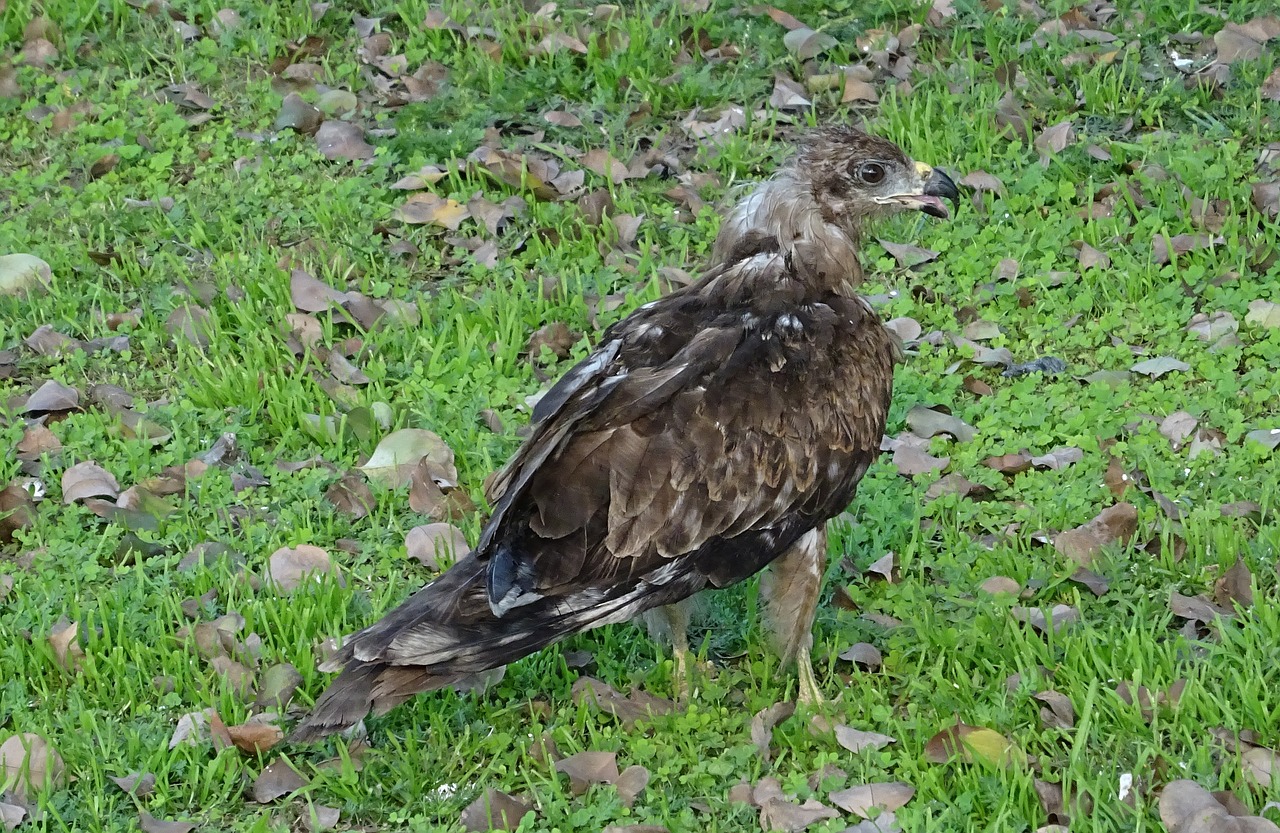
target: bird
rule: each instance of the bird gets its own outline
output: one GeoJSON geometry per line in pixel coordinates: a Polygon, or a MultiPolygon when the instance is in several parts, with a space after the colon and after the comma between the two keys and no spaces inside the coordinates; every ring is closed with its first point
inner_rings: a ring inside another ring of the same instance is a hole
{"type": "Polygon", "coordinates": [[[773,176],[748,189],[724,219],[699,279],[639,308],[606,329],[589,355],[565,373],[534,405],[531,434],[489,484],[491,512],[474,549],[378,621],[349,637],[319,670],[340,671],[290,737],[303,743],[356,726],[369,713],[382,714],[421,692],[442,688],[515,661],[572,634],[648,614],[669,625],[678,681],[688,667],[687,601],[704,590],[728,587],[764,571],[759,592],[773,648],[784,661],[796,663],[800,700],[823,700],[811,664],[812,629],[826,562],[826,523],[850,505],[858,483],[878,455],[891,399],[896,344],[858,290],[864,276],[857,253],[865,224],[905,209],[944,219],[959,193],[945,172],[912,160],[894,142],[846,125],[828,125],[809,130],[773,176]]]}

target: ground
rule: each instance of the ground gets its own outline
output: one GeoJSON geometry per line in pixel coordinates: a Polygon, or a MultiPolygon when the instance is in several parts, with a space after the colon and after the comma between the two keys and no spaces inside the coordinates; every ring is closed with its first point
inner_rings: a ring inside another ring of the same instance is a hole
{"type": "Polygon", "coordinates": [[[392,2],[344,4],[0,0],[0,258],[0,290],[0,756],[6,764],[0,819],[20,830],[209,830],[482,830],[474,800],[495,789],[533,808],[520,829],[574,831],[643,824],[674,831],[845,830],[866,803],[893,810],[903,830],[1142,830],[1177,829],[1188,780],[1235,795],[1215,811],[1277,815],[1272,766],[1280,739],[1278,577],[1279,188],[1277,25],[1267,2],[856,2],[753,7],[697,0],[607,6],[392,2]],[[904,341],[887,448],[832,534],[832,566],[816,632],[815,661],[828,706],[788,713],[796,678],[762,650],[752,585],[710,598],[693,634],[706,661],[688,705],[666,703],[672,663],[637,626],[606,627],[518,663],[485,692],[426,695],[369,724],[368,745],[279,743],[277,709],[305,709],[322,690],[321,643],[369,622],[435,573],[448,528],[410,529],[451,519],[472,542],[483,514],[483,480],[518,446],[532,396],[583,354],[606,325],[698,269],[734,184],[769,172],[803,124],[861,120],[967,186],[953,221],[895,220],[867,241],[868,294],[904,341]],[[656,717],[621,721],[583,695],[589,677],[623,718],[649,701],[656,717]],[[23,734],[37,765],[21,768],[23,734]],[[381,465],[394,445],[406,467],[381,465]]]}

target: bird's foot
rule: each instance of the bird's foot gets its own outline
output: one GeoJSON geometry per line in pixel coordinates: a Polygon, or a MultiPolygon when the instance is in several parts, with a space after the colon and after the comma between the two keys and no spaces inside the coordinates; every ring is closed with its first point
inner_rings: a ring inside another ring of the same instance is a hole
{"type": "Polygon", "coordinates": [[[798,699],[801,704],[808,706],[819,705],[827,702],[818,685],[813,669],[809,649],[803,649],[798,653],[797,660],[798,681],[799,685],[798,699]]]}
{"type": "Polygon", "coordinates": [[[680,650],[676,649],[674,653],[674,662],[672,687],[674,699],[680,703],[686,703],[695,692],[697,679],[713,676],[714,667],[711,663],[699,660],[689,649],[680,650]]]}

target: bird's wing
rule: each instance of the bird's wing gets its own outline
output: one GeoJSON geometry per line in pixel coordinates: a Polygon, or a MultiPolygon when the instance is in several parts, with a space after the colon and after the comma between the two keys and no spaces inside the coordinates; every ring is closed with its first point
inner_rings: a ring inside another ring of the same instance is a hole
{"type": "Polygon", "coordinates": [[[675,561],[718,585],[750,575],[807,530],[842,508],[853,487],[876,451],[880,428],[868,428],[869,439],[854,436],[857,414],[843,413],[841,397],[859,392],[812,389],[825,372],[829,380],[838,357],[830,354],[841,314],[822,303],[802,315],[767,309],[748,289],[784,297],[792,267],[785,253],[765,247],[740,257],[694,286],[645,307],[607,332],[601,347],[544,396],[535,433],[498,480],[502,496],[475,552],[488,563],[488,600],[498,614],[542,599],[587,596],[629,585],[675,561]],[[722,543],[755,532],[754,552],[726,571],[722,543]]]}

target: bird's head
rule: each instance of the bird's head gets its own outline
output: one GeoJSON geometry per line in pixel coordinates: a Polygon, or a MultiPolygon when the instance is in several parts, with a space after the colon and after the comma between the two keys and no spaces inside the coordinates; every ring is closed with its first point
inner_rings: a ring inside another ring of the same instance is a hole
{"type": "Polygon", "coordinates": [[[949,215],[944,199],[957,203],[959,195],[955,184],[946,174],[923,163],[913,161],[894,143],[849,127],[834,126],[820,129],[810,134],[794,160],[794,175],[809,180],[814,198],[825,221],[855,234],[864,219],[911,209],[918,210],[934,217],[945,218],[949,215]]]}

